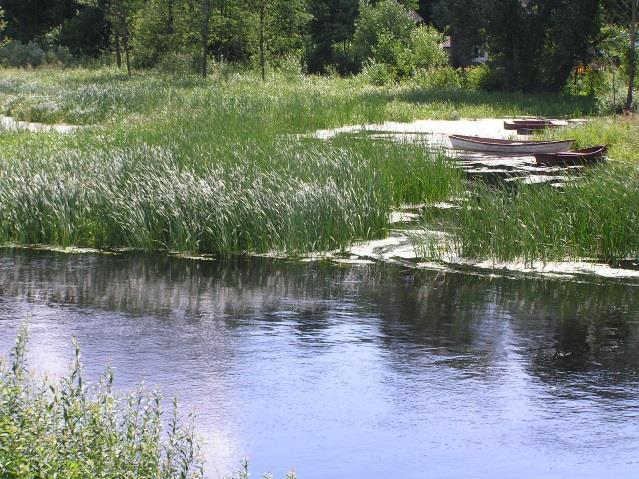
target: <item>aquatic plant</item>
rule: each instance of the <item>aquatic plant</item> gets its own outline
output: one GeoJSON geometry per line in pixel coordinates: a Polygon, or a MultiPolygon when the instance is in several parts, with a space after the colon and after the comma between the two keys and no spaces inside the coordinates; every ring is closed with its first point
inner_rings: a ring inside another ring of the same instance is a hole
{"type": "MultiPolygon", "coordinates": [[[[232,87],[221,85],[181,93],[178,101],[167,94],[168,102],[155,109],[153,100],[139,103],[152,110],[146,117],[131,114],[137,104],[129,105],[130,111],[106,128],[91,128],[55,142],[40,140],[54,136],[32,136],[33,142],[16,133],[0,156],[0,243],[98,247],[129,247],[153,250],[163,249],[225,255],[253,252],[297,254],[343,248],[355,240],[383,236],[388,228],[391,208],[405,202],[415,203],[445,199],[460,187],[460,173],[439,154],[416,145],[377,142],[366,138],[353,142],[323,142],[294,134],[335,124],[343,113],[345,121],[376,116],[363,105],[358,106],[344,95],[329,93],[314,100],[301,90],[272,89],[266,93],[243,84],[232,87]],[[344,104],[352,106],[353,110],[340,109],[344,104]]],[[[148,84],[134,87],[153,89],[154,79],[148,84]]],[[[98,89],[99,83],[88,83],[98,89]]]]}
{"type": "Polygon", "coordinates": [[[63,477],[68,479],[99,478],[195,479],[203,477],[203,466],[191,416],[183,418],[174,401],[168,418],[162,406],[163,400],[157,391],[147,391],[142,387],[124,397],[113,391],[113,372],[108,368],[97,384],[87,384],[80,359],[80,349],[75,343],[75,358],[67,375],[56,381],[47,378],[37,379],[29,372],[26,357],[27,333],[24,327],[17,339],[9,361],[0,360],[0,478],[28,479],[38,477],[63,477]]]}
{"type": "Polygon", "coordinates": [[[501,186],[495,188],[478,185],[471,194],[471,200],[462,208],[453,211],[447,220],[455,238],[452,248],[456,254],[469,258],[492,258],[502,260],[519,260],[532,261],[540,259],[545,261],[590,258],[613,262],[629,258],[636,258],[639,254],[639,171],[636,167],[608,166],[603,165],[584,173],[583,177],[558,188],[548,185],[521,185],[514,189],[501,186]]]}

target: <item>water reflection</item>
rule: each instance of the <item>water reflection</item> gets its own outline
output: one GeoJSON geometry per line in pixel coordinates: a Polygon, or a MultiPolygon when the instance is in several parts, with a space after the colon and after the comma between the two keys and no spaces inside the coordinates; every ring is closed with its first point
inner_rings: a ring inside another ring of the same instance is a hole
{"type": "Polygon", "coordinates": [[[75,334],[82,343],[89,373],[95,377],[109,358],[117,369],[120,386],[131,387],[141,379],[161,386],[166,395],[180,394],[186,404],[199,410],[201,433],[207,438],[211,471],[225,472],[243,456],[250,455],[257,470],[281,473],[294,465],[303,477],[422,477],[427,470],[430,477],[563,477],[568,473],[586,477],[636,472],[638,452],[639,296],[635,287],[610,282],[603,284],[570,283],[545,279],[508,279],[401,269],[388,265],[340,266],[254,258],[229,261],[197,261],[157,255],[125,254],[114,256],[62,254],[5,250],[0,257],[0,349],[6,352],[23,317],[31,315],[32,360],[38,368],[55,373],[63,371],[69,358],[68,338],[75,334]]]}

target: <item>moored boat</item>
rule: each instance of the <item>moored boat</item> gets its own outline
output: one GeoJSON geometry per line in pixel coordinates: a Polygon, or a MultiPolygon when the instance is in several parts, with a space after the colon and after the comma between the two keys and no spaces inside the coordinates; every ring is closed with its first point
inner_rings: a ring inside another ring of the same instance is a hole
{"type": "Polygon", "coordinates": [[[479,152],[492,153],[517,154],[554,153],[568,151],[574,146],[574,140],[531,141],[519,140],[508,140],[470,136],[460,135],[450,135],[449,137],[454,149],[479,152]]]}
{"type": "Polygon", "coordinates": [[[579,150],[553,153],[545,153],[535,154],[536,164],[548,166],[565,166],[586,164],[601,161],[605,158],[607,151],[607,145],[599,145],[593,147],[579,150]]]}

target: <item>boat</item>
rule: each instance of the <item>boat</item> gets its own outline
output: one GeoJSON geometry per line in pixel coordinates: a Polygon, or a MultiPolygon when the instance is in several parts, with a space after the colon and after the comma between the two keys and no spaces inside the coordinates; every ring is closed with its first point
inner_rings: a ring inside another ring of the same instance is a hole
{"type": "Polygon", "coordinates": [[[545,153],[535,154],[536,164],[548,166],[558,166],[581,165],[601,161],[605,158],[607,151],[607,145],[600,145],[589,148],[555,153],[545,153]]]}
{"type": "Polygon", "coordinates": [[[520,120],[504,121],[504,130],[529,130],[533,131],[542,130],[548,128],[554,128],[564,126],[568,126],[568,123],[556,120],[536,119],[529,119],[525,120],[520,120]]]}
{"type": "Polygon", "coordinates": [[[530,141],[520,140],[508,140],[460,135],[450,135],[449,137],[454,149],[490,153],[519,154],[550,153],[563,152],[570,150],[574,145],[575,140],[530,141]]]}

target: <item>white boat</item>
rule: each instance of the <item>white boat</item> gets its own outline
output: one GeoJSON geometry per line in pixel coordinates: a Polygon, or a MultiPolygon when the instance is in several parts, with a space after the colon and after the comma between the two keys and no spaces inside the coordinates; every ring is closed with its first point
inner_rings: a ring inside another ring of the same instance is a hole
{"type": "Polygon", "coordinates": [[[453,149],[480,152],[493,153],[516,154],[555,153],[569,151],[574,147],[575,140],[532,141],[514,140],[508,140],[470,136],[458,135],[451,135],[449,136],[453,149]]]}

